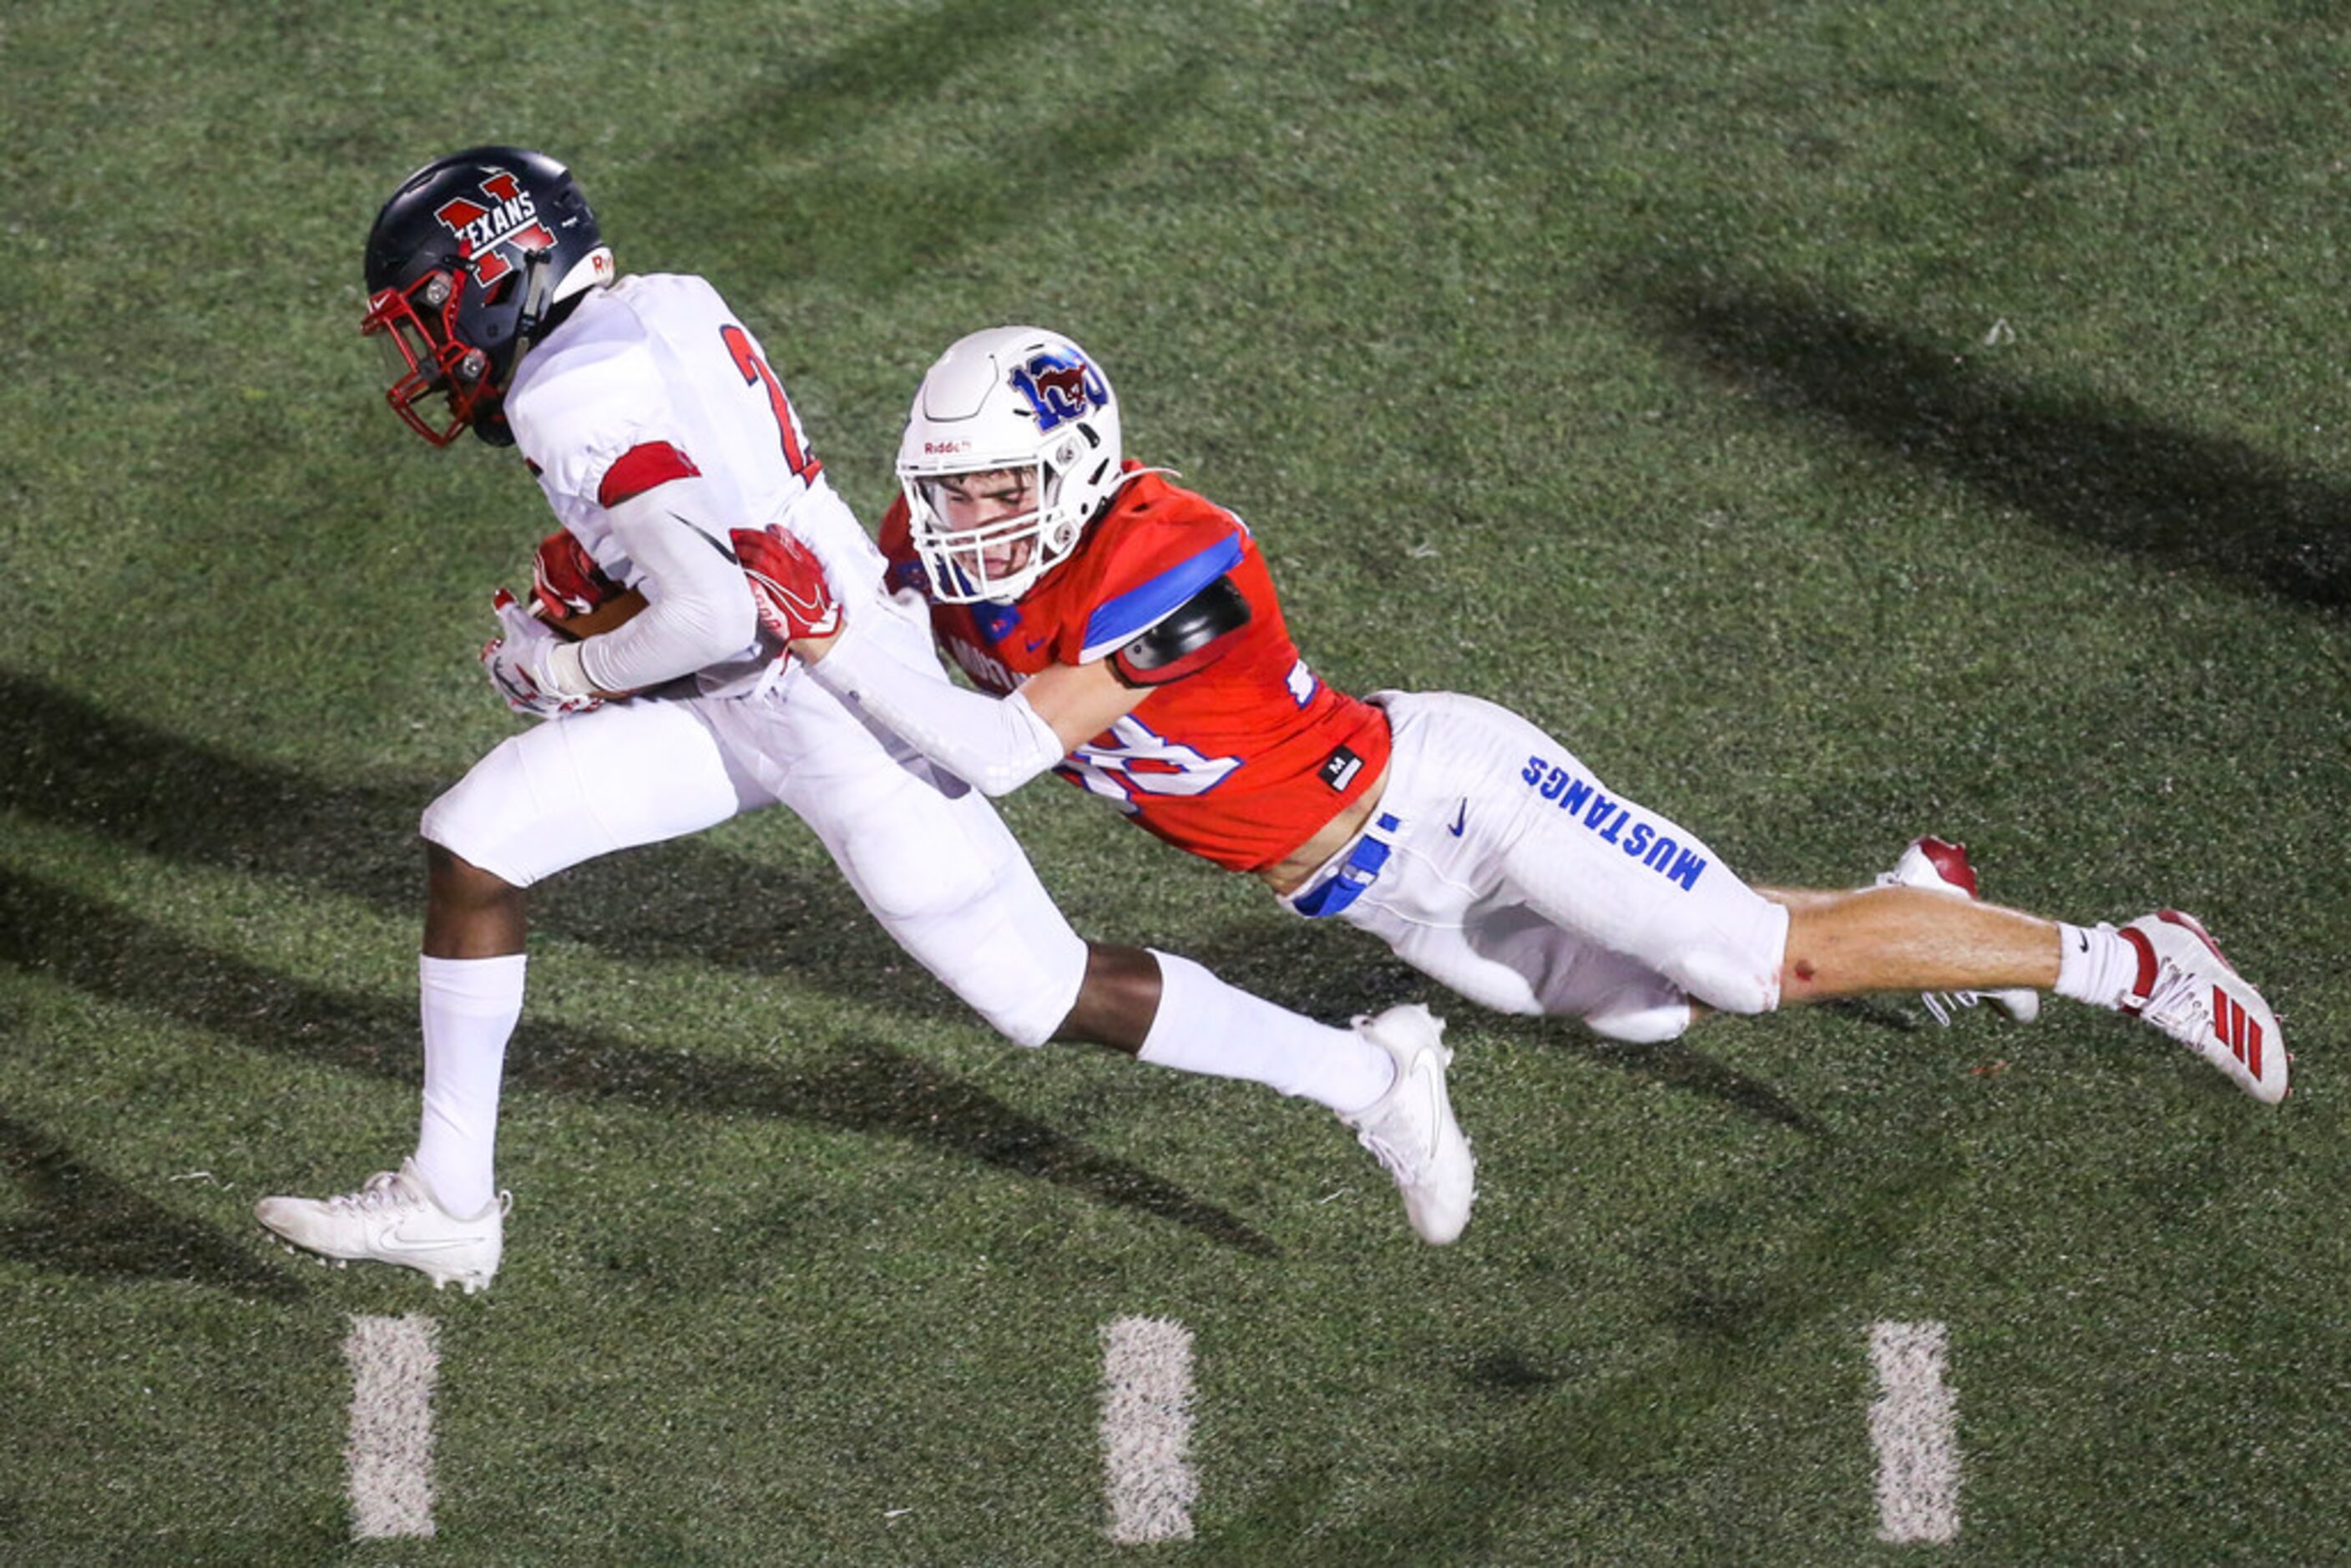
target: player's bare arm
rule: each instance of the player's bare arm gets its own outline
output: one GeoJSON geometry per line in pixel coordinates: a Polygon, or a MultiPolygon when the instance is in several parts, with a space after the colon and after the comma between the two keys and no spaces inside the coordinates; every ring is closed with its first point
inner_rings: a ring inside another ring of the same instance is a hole
{"type": "Polygon", "coordinates": [[[1031,710],[1054,730],[1066,750],[1075,748],[1139,706],[1151,695],[1149,690],[1129,686],[1119,678],[1109,658],[1077,665],[1056,664],[1027,679],[1019,691],[1031,710]]]}
{"type": "Polygon", "coordinates": [[[1106,660],[1081,666],[1055,665],[1003,699],[960,688],[899,658],[887,644],[866,635],[853,619],[833,638],[794,640],[792,649],[805,658],[820,685],[855,703],[914,746],[986,794],[1000,797],[1053,768],[1077,745],[1138,705],[1148,693],[1123,689],[1100,668],[1106,660]],[[1034,696],[1052,704],[1054,717],[1036,708],[1034,696]]]}

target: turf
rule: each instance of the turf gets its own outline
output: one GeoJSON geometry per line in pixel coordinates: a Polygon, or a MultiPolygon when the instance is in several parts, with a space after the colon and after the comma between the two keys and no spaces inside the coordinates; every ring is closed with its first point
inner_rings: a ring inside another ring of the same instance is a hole
{"type": "Polygon", "coordinates": [[[0,17],[0,1552],[28,1563],[1096,1563],[1110,1558],[1095,1435],[1102,1324],[1130,1313],[1179,1319],[1196,1336],[1196,1540],[1127,1552],[1201,1563],[2327,1561],[2342,1552],[2346,1155],[2331,1063],[2351,1021],[2341,817],[2351,798],[2351,500],[2338,301],[2347,44],[2324,5],[2066,5],[900,4],[345,7],[15,3],[0,17]],[[1693,826],[1757,881],[1850,884],[1925,830],[1967,839],[1994,897],[2079,920],[2191,908],[2277,1004],[2300,1055],[2293,1102],[2268,1111],[2140,1029],[2057,1005],[2029,1032],[1971,1012],[1945,1034],[1905,998],[1713,1026],[1672,1047],[1625,1049],[1457,1003],[1353,934],[1311,926],[1041,784],[1007,812],[1082,929],[1183,949],[1274,998],[1332,1017],[1416,998],[1450,1016],[1458,1103],[1484,1163],[1477,1221],[1454,1249],[1416,1248],[1379,1177],[1327,1116],[1259,1091],[996,1041],[884,942],[797,822],[770,817],[573,873],[539,903],[530,1014],[513,1051],[500,1172],[518,1198],[496,1289],[469,1301],[286,1258],[248,1220],[255,1196],[350,1185],[413,1135],[414,814],[511,726],[474,668],[489,588],[520,575],[545,511],[511,459],[423,448],[390,417],[357,322],[359,246],[376,203],[415,162],[492,137],[546,146],[575,164],[627,269],[703,272],[760,333],[843,494],[876,517],[905,400],[928,358],[977,325],[1041,319],[1092,346],[1126,396],[1129,443],[1250,518],[1309,657],[1338,685],[1476,691],[1545,723],[1614,786],[1693,826]],[[441,1324],[434,1540],[352,1544],[342,1490],[349,1317],[425,1310],[441,1324]],[[1866,1336],[1878,1320],[1947,1322],[1965,1472],[1955,1544],[1896,1550],[1876,1541],[1866,1336]]]}

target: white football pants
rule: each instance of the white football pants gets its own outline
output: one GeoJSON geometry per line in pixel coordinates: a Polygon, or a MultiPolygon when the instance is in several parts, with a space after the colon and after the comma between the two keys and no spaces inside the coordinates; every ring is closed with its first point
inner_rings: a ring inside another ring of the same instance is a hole
{"type": "MultiPolygon", "coordinates": [[[[899,945],[1004,1035],[1026,1046],[1043,1044],[1076,1003],[1088,954],[986,798],[870,729],[839,701],[796,668],[769,695],[730,698],[643,696],[538,724],[498,745],[423,813],[423,836],[518,888],[602,853],[696,832],[747,811],[781,803],[809,823],[864,904],[899,945]]],[[[875,624],[912,642],[906,663],[935,668],[925,632],[886,612],[875,624]]]]}
{"type": "Polygon", "coordinates": [[[1368,830],[1287,902],[1295,906],[1343,866],[1387,856],[1340,918],[1376,935],[1409,963],[1470,999],[1504,1013],[1577,1017],[1601,1036],[1636,1042],[1674,1039],[1689,1025],[1691,998],[1726,1012],[1755,1013],[1777,1006],[1788,912],[1751,890],[1696,835],[1603,786],[1565,747],[1512,712],[1472,696],[1389,692],[1373,695],[1390,718],[1395,742],[1386,784],[1368,830]]]}

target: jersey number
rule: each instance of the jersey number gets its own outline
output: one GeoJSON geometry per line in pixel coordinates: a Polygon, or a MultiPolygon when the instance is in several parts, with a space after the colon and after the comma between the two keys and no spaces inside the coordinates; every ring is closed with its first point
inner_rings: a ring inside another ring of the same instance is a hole
{"type": "Polygon", "coordinates": [[[811,480],[820,472],[821,465],[810,452],[795,412],[779,383],[746,331],[731,322],[720,329],[720,336],[747,385],[763,384],[780,434],[781,449],[791,472],[804,483],[811,480]]]}
{"type": "Polygon", "coordinates": [[[1118,744],[1108,747],[1093,741],[1075,748],[1062,768],[1091,792],[1115,801],[1131,810],[1137,809],[1131,799],[1134,792],[1163,796],[1198,796],[1213,789],[1241,764],[1238,757],[1207,758],[1192,747],[1166,740],[1129,714],[1113,721],[1109,733],[1118,744]]]}

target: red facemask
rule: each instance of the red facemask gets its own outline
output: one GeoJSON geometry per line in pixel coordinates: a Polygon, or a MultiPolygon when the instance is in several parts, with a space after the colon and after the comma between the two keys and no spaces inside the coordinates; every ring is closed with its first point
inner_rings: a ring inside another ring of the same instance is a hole
{"type": "Polygon", "coordinates": [[[479,287],[462,270],[428,273],[403,289],[385,289],[371,299],[361,324],[362,336],[379,337],[386,343],[394,381],[385,393],[388,403],[413,430],[435,446],[445,446],[496,401],[496,392],[489,383],[489,353],[457,338],[456,322],[467,287],[479,287]],[[436,392],[445,398],[447,423],[436,426],[418,404],[436,392]]]}

